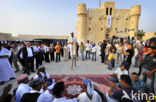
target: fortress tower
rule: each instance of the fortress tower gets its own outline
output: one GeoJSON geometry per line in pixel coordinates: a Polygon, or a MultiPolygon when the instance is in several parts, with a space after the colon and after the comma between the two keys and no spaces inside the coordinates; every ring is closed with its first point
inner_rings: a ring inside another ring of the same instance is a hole
{"type": "Polygon", "coordinates": [[[77,9],[78,22],[77,23],[78,26],[77,26],[79,30],[78,30],[77,34],[78,32],[77,38],[79,42],[85,42],[86,40],[86,35],[87,37],[86,32],[86,19],[87,13],[86,4],[85,4],[81,3],[83,4],[78,4],[77,9]]]}
{"type": "Polygon", "coordinates": [[[130,37],[134,37],[135,35],[135,33],[138,29],[138,24],[141,13],[141,6],[139,5],[135,5],[137,6],[132,6],[130,10],[130,37]]]}
{"type": "Polygon", "coordinates": [[[133,6],[129,9],[115,9],[115,2],[106,1],[99,7],[101,8],[88,8],[87,9],[86,4],[80,3],[82,4],[78,4],[77,8],[77,12],[78,22],[77,21],[76,26],[77,38],[78,42],[85,42],[88,40],[92,41],[93,42],[99,42],[108,38],[112,38],[114,36],[121,38],[120,37],[124,38],[128,36],[133,37],[135,36],[135,32],[138,30],[139,18],[141,14],[141,6],[139,5],[133,6]]]}

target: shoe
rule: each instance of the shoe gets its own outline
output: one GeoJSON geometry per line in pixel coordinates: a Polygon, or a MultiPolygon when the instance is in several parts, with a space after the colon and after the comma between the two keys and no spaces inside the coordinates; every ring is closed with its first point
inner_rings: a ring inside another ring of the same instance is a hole
{"type": "Polygon", "coordinates": [[[12,78],[9,79],[11,80],[16,79],[14,77],[12,78]]]}
{"type": "Polygon", "coordinates": [[[3,85],[5,83],[2,81],[0,81],[0,85],[3,85]]]}
{"type": "Polygon", "coordinates": [[[33,72],[37,72],[35,71],[30,71],[33,72]]]}

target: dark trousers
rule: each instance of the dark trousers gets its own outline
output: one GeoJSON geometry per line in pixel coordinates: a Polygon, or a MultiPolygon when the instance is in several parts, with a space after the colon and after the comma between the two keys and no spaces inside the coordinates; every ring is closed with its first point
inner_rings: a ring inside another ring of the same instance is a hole
{"type": "Polygon", "coordinates": [[[38,68],[41,64],[42,66],[42,61],[41,54],[39,53],[35,55],[36,63],[36,68],[38,71],[38,68]]]}
{"type": "Polygon", "coordinates": [[[115,59],[113,59],[112,62],[112,66],[114,69],[115,65],[115,59]]]}
{"type": "Polygon", "coordinates": [[[45,59],[46,62],[50,62],[49,57],[49,53],[44,53],[45,59]]]}
{"type": "Polygon", "coordinates": [[[42,52],[40,53],[41,59],[43,62],[44,60],[44,53],[42,52]]]}
{"type": "Polygon", "coordinates": [[[101,62],[104,63],[105,57],[105,53],[101,53],[101,62]]]}
{"type": "Polygon", "coordinates": [[[54,61],[55,60],[55,56],[54,52],[51,52],[50,55],[51,61],[54,61]]]}
{"type": "Polygon", "coordinates": [[[62,48],[61,50],[61,56],[63,57],[64,56],[64,52],[62,48]]]}
{"type": "Polygon", "coordinates": [[[26,65],[25,63],[26,67],[26,70],[24,71],[28,73],[26,74],[30,74],[30,69],[32,73],[34,70],[34,58],[32,57],[27,57],[25,60],[26,65]]]}
{"type": "Polygon", "coordinates": [[[10,57],[9,56],[9,61],[12,66],[12,53],[10,57]]]}
{"type": "Polygon", "coordinates": [[[140,65],[139,68],[138,76],[139,75],[141,74],[142,65],[140,65]]]}
{"type": "Polygon", "coordinates": [[[23,68],[22,70],[25,71],[26,67],[26,64],[24,59],[19,59],[19,61],[23,68]]]}
{"type": "Polygon", "coordinates": [[[79,54],[77,49],[76,52],[77,57],[79,57],[79,54]]]}
{"type": "Polygon", "coordinates": [[[71,59],[71,56],[69,51],[68,54],[68,59],[71,59]]]}
{"type": "Polygon", "coordinates": [[[56,62],[60,61],[60,53],[56,53],[56,62]]]}
{"type": "Polygon", "coordinates": [[[86,52],[86,61],[88,57],[90,60],[90,51],[88,49],[86,52]]]}

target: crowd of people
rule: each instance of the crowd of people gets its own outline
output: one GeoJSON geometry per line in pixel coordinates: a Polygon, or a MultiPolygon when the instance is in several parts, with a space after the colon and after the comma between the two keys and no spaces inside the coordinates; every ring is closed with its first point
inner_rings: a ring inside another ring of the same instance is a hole
{"type": "MultiPolygon", "coordinates": [[[[49,44],[43,43],[40,44],[36,42],[33,46],[30,42],[28,42],[18,44],[9,42],[7,43],[3,41],[0,42],[0,84],[16,78],[15,74],[12,67],[12,61],[16,69],[15,73],[20,70],[17,62],[19,61],[22,66],[22,70],[24,75],[21,75],[17,80],[19,85],[15,91],[13,97],[10,95],[8,93],[12,86],[10,84],[5,87],[2,95],[0,99],[3,102],[10,102],[8,100],[16,100],[16,102],[106,102],[104,101],[111,102],[132,102],[131,96],[132,97],[131,91],[137,94],[137,93],[151,95],[150,93],[154,93],[154,84],[156,68],[156,41],[144,41],[132,39],[127,38],[122,41],[119,39],[108,41],[105,40],[101,42],[97,43],[92,42],[88,41],[85,43],[80,41],[80,46],[75,38],[72,32],[67,42],[59,44],[61,43],[57,42],[56,46],[53,42],[49,44]],[[46,70],[45,66],[42,65],[44,60],[47,64],[54,60],[57,63],[61,61],[62,56],[65,62],[71,59],[71,71],[75,65],[76,67],[76,61],[77,57],[80,57],[82,61],[90,60],[96,62],[97,52],[99,47],[100,49],[101,63],[106,64],[109,70],[115,69],[116,64],[120,64],[120,67],[116,69],[109,79],[111,87],[107,94],[95,89],[93,83],[88,79],[84,79],[84,87],[86,88],[85,92],[80,94],[77,98],[72,98],[74,99],[64,97],[65,86],[64,82],[55,82],[55,80],[49,77],[49,75],[46,70]],[[135,62],[134,67],[138,67],[139,71],[130,72],[130,68],[132,67],[132,60],[134,56],[135,62]],[[29,80],[28,75],[30,75],[30,72],[35,73],[34,61],[36,65],[36,69],[37,73],[33,78],[29,80]],[[126,94],[129,98],[123,96],[126,94]],[[103,93],[103,98],[102,96],[100,93],[103,93]]],[[[142,101],[147,101],[146,97],[143,97],[142,101]]],[[[140,95],[136,97],[141,97],[140,95]]]]}

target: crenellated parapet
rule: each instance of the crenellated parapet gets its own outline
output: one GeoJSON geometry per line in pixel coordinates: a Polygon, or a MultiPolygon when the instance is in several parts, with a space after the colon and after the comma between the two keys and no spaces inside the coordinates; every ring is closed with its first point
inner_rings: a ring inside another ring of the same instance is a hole
{"type": "Polygon", "coordinates": [[[132,6],[130,10],[130,16],[139,15],[140,17],[141,13],[141,5],[134,5],[136,6],[132,6]]]}

